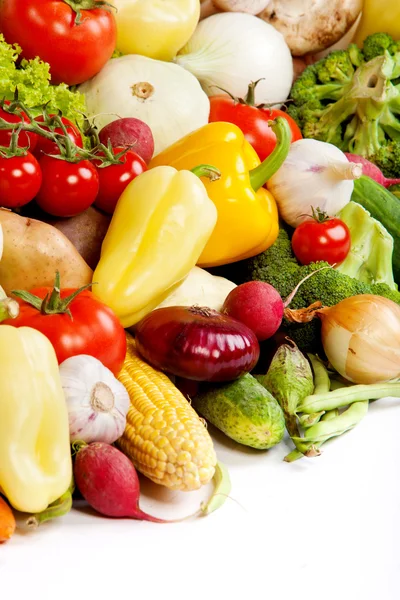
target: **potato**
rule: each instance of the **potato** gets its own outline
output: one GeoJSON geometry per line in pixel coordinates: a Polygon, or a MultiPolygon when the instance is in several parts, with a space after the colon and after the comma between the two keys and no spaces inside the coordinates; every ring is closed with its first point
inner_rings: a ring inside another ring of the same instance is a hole
{"type": "Polygon", "coordinates": [[[9,295],[12,290],[21,289],[28,290],[36,286],[53,286],[56,271],[60,271],[61,283],[62,287],[77,288],[91,282],[92,278],[92,271],[69,240],[62,233],[52,226],[37,220],[23,217],[4,209],[0,209],[0,222],[3,230],[4,242],[3,256],[0,262],[0,284],[9,295]]]}
{"type": "Polygon", "coordinates": [[[111,220],[111,216],[106,215],[93,206],[76,216],[67,218],[58,218],[47,214],[42,211],[33,203],[27,205],[28,209],[23,209],[23,214],[25,215],[52,225],[64,234],[72,243],[89,266],[93,269],[96,267],[100,257],[101,246],[111,220]]]}

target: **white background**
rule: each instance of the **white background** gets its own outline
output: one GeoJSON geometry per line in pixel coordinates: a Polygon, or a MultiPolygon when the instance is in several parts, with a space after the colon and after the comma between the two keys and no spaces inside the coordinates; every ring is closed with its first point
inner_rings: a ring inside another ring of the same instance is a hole
{"type": "MultiPolygon", "coordinates": [[[[290,447],[289,441],[267,452],[258,452],[238,446],[211,428],[219,459],[229,467],[233,486],[231,496],[222,508],[212,515],[176,524],[156,524],[127,520],[111,520],[96,516],[87,509],[76,509],[64,518],[44,525],[34,533],[17,533],[9,543],[0,545],[0,598],[10,600],[88,600],[173,598],[177,600],[205,599],[342,600],[400,600],[400,433],[400,399],[385,399],[372,404],[368,415],[355,430],[327,444],[322,457],[286,464],[282,460],[290,447]]],[[[209,489],[194,493],[173,493],[143,480],[142,485],[142,508],[157,516],[172,518],[188,515],[196,510],[209,489]]]]}

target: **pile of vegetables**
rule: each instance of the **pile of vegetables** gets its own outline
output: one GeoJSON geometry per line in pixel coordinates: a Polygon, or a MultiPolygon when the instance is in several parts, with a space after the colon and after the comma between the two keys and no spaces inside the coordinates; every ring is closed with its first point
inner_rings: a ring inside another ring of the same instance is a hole
{"type": "Polygon", "coordinates": [[[307,2],[224,0],[135,1],[63,0],[56,2],[2,0],[0,20],[0,543],[9,540],[20,525],[34,529],[71,511],[77,491],[101,516],[167,522],[140,509],[140,476],[173,490],[190,493],[212,482],[215,490],[192,517],[209,515],[222,506],[232,490],[228,470],[218,459],[207,422],[237,443],[264,452],[290,437],[294,445],[285,462],[320,456],[325,442],[352,429],[367,415],[369,402],[387,396],[400,398],[400,166],[398,160],[400,30],[383,33],[367,24],[368,1],[360,24],[365,37],[318,60],[310,55],[325,50],[355,25],[362,6],[358,0],[341,3],[342,15],[327,32],[320,29],[337,11],[336,3],[318,3],[318,15],[307,10],[307,2]],[[312,62],[294,82],[293,56],[312,62]]]}

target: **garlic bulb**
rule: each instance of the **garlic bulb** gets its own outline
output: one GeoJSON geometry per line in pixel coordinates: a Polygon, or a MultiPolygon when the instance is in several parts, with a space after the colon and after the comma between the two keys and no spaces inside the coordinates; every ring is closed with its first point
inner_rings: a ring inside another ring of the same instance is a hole
{"type": "Polygon", "coordinates": [[[110,370],[94,357],[86,355],[77,355],[69,358],[62,363],[59,368],[62,385],[64,392],[69,416],[70,438],[71,442],[79,440],[87,443],[96,442],[113,443],[122,435],[126,424],[126,417],[130,404],[129,394],[123,385],[116,379],[110,370]]]}
{"type": "Polygon", "coordinates": [[[301,139],[291,144],[288,156],[282,166],[269,180],[267,186],[277,202],[281,218],[292,227],[296,227],[312,214],[312,209],[319,209],[329,216],[337,215],[350,200],[354,186],[354,180],[359,178],[362,174],[362,165],[357,163],[350,163],[344,153],[334,145],[312,139],[301,139]]]}

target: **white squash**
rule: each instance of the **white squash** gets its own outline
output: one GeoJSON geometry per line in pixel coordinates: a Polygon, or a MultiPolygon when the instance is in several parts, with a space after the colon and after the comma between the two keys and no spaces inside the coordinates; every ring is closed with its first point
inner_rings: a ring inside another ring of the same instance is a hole
{"type": "Polygon", "coordinates": [[[160,61],[137,55],[126,55],[119,58],[110,60],[96,76],[79,87],[79,91],[85,94],[88,116],[93,119],[99,129],[120,117],[134,117],[143,121],[151,128],[155,143],[155,155],[186,135],[208,123],[210,107],[209,101],[195,76],[177,64],[160,61]]]}

